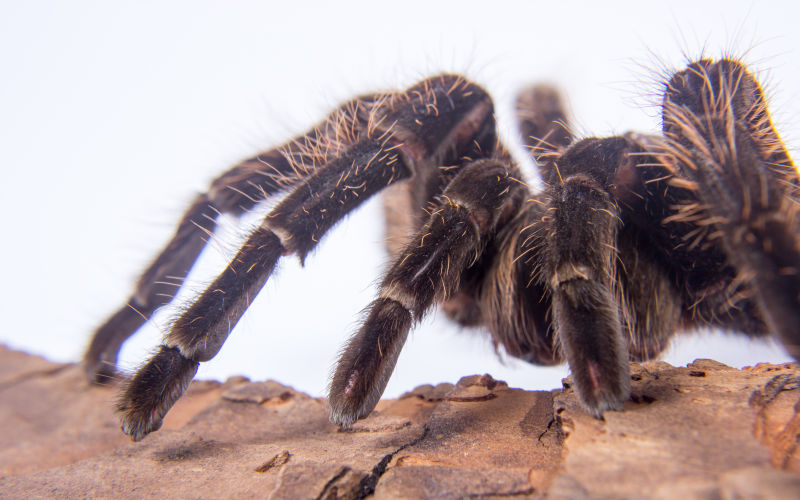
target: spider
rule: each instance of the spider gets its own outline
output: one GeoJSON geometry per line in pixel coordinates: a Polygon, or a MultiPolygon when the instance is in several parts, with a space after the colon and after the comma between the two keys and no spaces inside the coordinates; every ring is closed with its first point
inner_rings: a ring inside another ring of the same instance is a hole
{"type": "Polygon", "coordinates": [[[656,357],[678,331],[713,325],[755,337],[776,336],[795,359],[800,359],[800,230],[800,177],[772,124],[761,85],[740,61],[700,59],[665,79],[662,106],[663,137],[630,133],[617,137],[576,139],[570,131],[559,94],[549,86],[535,86],[521,93],[516,106],[521,133],[537,164],[545,187],[537,192],[524,183],[518,166],[497,138],[492,100],[483,89],[459,75],[445,74],[425,80],[404,91],[364,95],[343,104],[305,135],[239,163],[212,182],[208,192],[198,195],[182,218],[172,240],[143,273],[127,303],[98,328],[84,358],[88,378],[98,383],[114,375],[118,348],[159,307],[171,301],[175,277],[185,276],[214,230],[219,213],[239,215],[264,200],[283,195],[216,280],[175,319],[162,344],[125,386],[119,404],[123,431],[137,441],[160,427],[165,414],[187,388],[200,363],[213,358],[283,255],[297,254],[302,262],[330,228],[374,194],[384,190],[388,234],[406,238],[388,237],[391,263],[361,325],[342,350],[328,390],[332,421],[345,427],[368,415],[380,399],[411,327],[436,305],[462,326],[483,326],[508,354],[542,366],[568,362],[576,391],[586,410],[599,419],[608,410],[620,410],[630,394],[629,361],[656,357]]]}

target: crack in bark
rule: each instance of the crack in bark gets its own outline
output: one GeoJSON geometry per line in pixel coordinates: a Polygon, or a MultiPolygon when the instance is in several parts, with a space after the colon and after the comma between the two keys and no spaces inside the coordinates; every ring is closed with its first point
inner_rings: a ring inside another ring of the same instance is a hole
{"type": "Polygon", "coordinates": [[[316,500],[326,500],[329,498],[336,498],[338,495],[331,497],[332,490],[335,486],[335,483],[353,469],[349,468],[351,467],[345,466],[326,483],[320,493],[316,498],[316,500]]]}
{"type": "Polygon", "coordinates": [[[551,431],[554,425],[556,425],[556,429],[559,430],[558,419],[554,417],[548,422],[548,424],[546,428],[542,433],[538,435],[537,440],[537,441],[541,442],[542,438],[549,432],[551,431]]]}
{"type": "Polygon", "coordinates": [[[417,438],[399,447],[390,453],[382,457],[380,461],[373,467],[370,473],[362,475],[357,487],[353,490],[339,491],[339,486],[347,486],[351,481],[347,480],[342,484],[337,484],[350,473],[360,474],[360,471],[356,471],[348,466],[344,466],[332,477],[328,480],[315,500],[325,500],[337,498],[349,498],[362,499],[373,494],[376,486],[380,478],[386,471],[388,464],[399,452],[420,442],[427,436],[429,430],[426,424],[421,435],[417,438]]]}
{"type": "Polygon", "coordinates": [[[521,490],[514,490],[506,492],[490,492],[482,493],[466,494],[463,498],[476,498],[499,497],[508,497],[528,495],[534,494],[536,492],[535,488],[532,487],[521,490]]]}
{"type": "Polygon", "coordinates": [[[426,438],[429,432],[429,427],[425,425],[422,435],[408,443],[401,446],[394,451],[384,456],[372,470],[370,474],[366,475],[361,481],[356,498],[362,499],[373,494],[380,478],[384,474],[389,463],[395,455],[403,450],[419,443],[426,438]]]}
{"type": "Polygon", "coordinates": [[[794,390],[800,388],[800,375],[790,374],[781,374],[770,379],[761,391],[764,396],[764,404],[767,405],[777,398],[780,393],[785,391],[794,390]]]}

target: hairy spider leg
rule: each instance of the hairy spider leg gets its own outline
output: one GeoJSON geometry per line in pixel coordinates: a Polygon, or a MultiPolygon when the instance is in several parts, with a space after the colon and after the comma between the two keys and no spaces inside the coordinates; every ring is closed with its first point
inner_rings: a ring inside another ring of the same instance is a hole
{"type": "Polygon", "coordinates": [[[90,344],[83,358],[84,368],[89,381],[102,384],[115,376],[118,353],[122,344],[126,340],[145,323],[157,308],[170,302],[191,267],[206,244],[206,232],[211,233],[215,227],[215,220],[218,212],[205,193],[197,196],[190,207],[184,214],[174,235],[166,247],[144,272],[136,284],[133,295],[95,331],[90,344]]]}
{"type": "Polygon", "coordinates": [[[752,284],[760,311],[769,330],[777,335],[792,356],[800,360],[800,220],[800,177],[771,122],[763,92],[756,80],[739,61],[724,59],[719,61],[701,60],[691,64],[686,70],[676,73],[667,85],[663,105],[663,128],[667,143],[666,152],[674,156],[677,171],[688,180],[707,210],[703,224],[715,228],[708,238],[720,238],[729,260],[738,270],[740,281],[752,284]]]}
{"type": "Polygon", "coordinates": [[[329,228],[375,193],[417,171],[438,171],[441,165],[452,165],[492,155],[496,142],[492,102],[484,90],[458,75],[444,74],[423,81],[405,91],[365,96],[344,105],[309,135],[289,144],[298,148],[286,157],[294,171],[292,191],[267,215],[226,269],[173,324],[160,349],[135,375],[124,390],[118,405],[124,431],[137,441],[159,427],[164,415],[185,390],[195,373],[199,363],[215,356],[239,319],[268,278],[281,255],[295,253],[303,260],[329,228]],[[317,133],[317,140],[308,138],[317,133]],[[294,160],[295,152],[301,160],[294,160]]]}
{"type": "Polygon", "coordinates": [[[368,308],[368,314],[362,326],[350,339],[341,354],[329,388],[332,421],[347,426],[370,413],[382,395],[412,324],[419,321],[432,306],[448,299],[458,288],[465,270],[479,259],[488,238],[495,230],[503,205],[509,202],[520,184],[512,179],[505,164],[492,160],[482,160],[466,164],[446,187],[428,221],[393,264],[381,283],[379,295],[368,308]]]}
{"type": "Polygon", "coordinates": [[[123,342],[145,323],[156,309],[169,303],[183,284],[185,278],[209,240],[216,227],[216,219],[222,213],[238,216],[260,201],[282,189],[280,179],[272,175],[265,175],[266,164],[270,165],[270,173],[283,172],[285,177],[293,171],[283,154],[273,150],[240,163],[213,181],[210,192],[198,195],[183,216],[174,235],[163,250],[142,274],[137,283],[131,296],[122,307],[97,329],[84,356],[84,367],[91,382],[103,382],[114,375],[118,353],[123,342]]]}
{"type": "Polygon", "coordinates": [[[184,214],[172,238],[161,252],[141,275],[130,298],[103,324],[96,330],[84,357],[84,366],[88,379],[93,382],[104,382],[115,375],[118,352],[123,342],[136,332],[150,317],[156,309],[170,302],[183,284],[184,280],[215,230],[217,217],[222,213],[239,216],[257,204],[294,185],[327,161],[327,157],[348,146],[347,139],[337,132],[337,127],[356,128],[361,101],[355,100],[342,105],[308,133],[277,148],[263,152],[236,165],[212,181],[208,192],[198,195],[184,214]]]}
{"type": "Polygon", "coordinates": [[[158,427],[163,417],[183,392],[194,375],[199,362],[207,361],[215,356],[244,312],[268,279],[281,255],[295,253],[302,260],[317,244],[327,230],[374,194],[395,181],[408,177],[411,172],[398,156],[399,152],[379,140],[367,139],[359,143],[325,167],[320,169],[299,185],[266,216],[261,226],[254,232],[222,273],[173,324],[160,349],[136,374],[124,391],[118,408],[122,413],[123,431],[137,441],[158,427]],[[160,388],[160,394],[153,395],[153,387],[160,388]]]}
{"type": "MultiPolygon", "coordinates": [[[[653,138],[628,133],[625,137],[612,140],[614,147],[628,152],[622,164],[610,166],[608,171],[594,173],[602,179],[601,190],[608,189],[611,198],[599,205],[610,205],[611,209],[598,206],[583,207],[594,214],[614,214],[622,220],[617,226],[618,234],[603,244],[619,247],[614,253],[617,258],[612,264],[619,282],[616,287],[604,291],[604,299],[597,314],[607,322],[614,320],[609,308],[617,307],[623,335],[627,332],[627,341],[630,358],[638,360],[654,357],[664,349],[676,331],[680,316],[680,299],[659,256],[644,250],[652,245],[653,229],[648,217],[659,218],[648,204],[649,197],[635,194],[651,189],[650,197],[657,198],[663,194],[644,182],[661,176],[663,168],[652,158],[644,156],[653,138]],[[607,302],[613,293],[613,301],[607,302]],[[626,220],[632,215],[634,220],[626,220]]],[[[516,104],[517,118],[523,141],[538,165],[538,171],[551,190],[535,195],[531,201],[528,218],[532,222],[525,227],[521,255],[530,254],[524,261],[529,273],[547,286],[551,286],[551,279],[536,272],[546,258],[540,249],[546,254],[557,244],[553,228],[566,221],[557,222],[553,217],[553,211],[566,210],[561,216],[569,216],[574,203],[581,198],[580,178],[565,180],[561,174],[570,175],[593,167],[584,165],[559,165],[561,158],[570,147],[575,137],[570,128],[563,100],[557,89],[545,84],[536,84],[519,93],[516,104]],[[560,191],[564,199],[555,203],[552,190],[560,191]]],[[[620,382],[623,370],[622,354],[616,351],[613,355],[612,373],[600,376],[619,381],[617,393],[624,394],[626,385],[620,382]]],[[[557,334],[561,345],[573,343],[575,327],[568,322],[557,334]]],[[[577,226],[591,232],[597,215],[583,221],[585,213],[570,218],[577,226]]],[[[540,341],[537,349],[531,351],[532,361],[540,363],[549,359],[540,341]]],[[[576,378],[579,393],[592,393],[591,387],[576,378]]],[[[520,342],[506,334],[505,346],[514,348],[520,342]]],[[[498,298],[510,295],[507,291],[495,294],[498,298]]],[[[563,311],[563,292],[557,309],[563,311]]],[[[603,141],[593,141],[593,145],[603,148],[603,141]]],[[[583,352],[575,346],[571,351],[579,355],[583,352]]],[[[574,342],[581,346],[582,333],[574,342]]],[[[559,233],[568,239],[566,228],[559,233]]],[[[597,408],[592,408],[595,415],[603,412],[597,408]]],[[[589,359],[578,363],[586,367],[589,359]]],[[[619,341],[615,331],[611,337],[619,341]]],[[[662,205],[655,202],[655,209],[662,205]]]]}
{"type": "Polygon", "coordinates": [[[623,333],[616,287],[617,236],[622,222],[619,216],[619,209],[610,192],[619,165],[627,161],[630,145],[624,137],[614,137],[606,139],[586,139],[571,146],[557,162],[562,181],[549,188],[551,215],[547,220],[549,228],[546,246],[545,265],[552,297],[552,317],[559,345],[570,366],[577,393],[586,407],[599,418],[605,410],[621,409],[621,404],[629,395],[628,343],[623,333]]]}
{"type": "Polygon", "coordinates": [[[536,84],[521,91],[518,95],[516,101],[516,116],[523,143],[539,166],[539,173],[548,184],[554,184],[558,178],[558,173],[553,163],[573,141],[575,136],[570,129],[568,118],[564,103],[559,91],[550,85],[542,84],[536,84]]]}

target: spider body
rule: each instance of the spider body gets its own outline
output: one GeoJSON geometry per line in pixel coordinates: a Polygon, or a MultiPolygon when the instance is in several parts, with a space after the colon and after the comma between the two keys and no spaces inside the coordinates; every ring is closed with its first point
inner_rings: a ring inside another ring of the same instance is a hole
{"type": "Polygon", "coordinates": [[[539,365],[568,361],[581,402],[595,417],[619,408],[630,395],[628,361],[658,356],[676,332],[709,324],[755,336],[776,335],[796,359],[800,354],[800,283],[798,241],[798,175],[770,120],[762,91],[755,79],[740,62],[700,60],[674,75],[664,87],[663,138],[635,134],[575,141],[565,125],[566,118],[556,92],[541,85],[521,94],[517,105],[520,129],[537,162],[546,187],[537,193],[527,186],[511,156],[497,140],[491,100],[483,89],[457,75],[434,76],[405,91],[365,95],[340,107],[307,134],[239,164],[214,181],[208,193],[199,196],[186,213],[172,241],[144,273],[128,303],[98,329],[84,359],[90,379],[99,380],[112,375],[119,345],[145,321],[132,308],[147,315],[167,301],[159,283],[171,276],[185,276],[202,248],[219,212],[239,214],[256,203],[288,189],[288,193],[263,220],[219,277],[174,322],[159,351],[140,369],[126,387],[119,403],[124,431],[136,440],[158,428],[164,415],[185,390],[201,362],[213,358],[282,255],[296,254],[303,260],[329,228],[367,198],[385,189],[389,250],[393,260],[361,326],[344,347],[330,385],[332,420],[345,426],[369,414],[381,396],[411,327],[436,304],[461,325],[484,327],[507,353],[539,365]]]}

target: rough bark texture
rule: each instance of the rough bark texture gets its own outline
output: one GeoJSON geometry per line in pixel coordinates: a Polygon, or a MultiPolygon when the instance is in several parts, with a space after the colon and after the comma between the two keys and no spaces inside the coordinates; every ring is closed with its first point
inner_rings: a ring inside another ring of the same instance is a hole
{"type": "Polygon", "coordinates": [[[116,387],[89,387],[79,366],[55,363],[0,347],[0,497],[5,498],[338,498],[567,498],[800,498],[800,373],[795,365],[764,365],[738,370],[704,359],[681,369],[659,362],[632,365],[633,396],[622,412],[607,412],[604,422],[591,418],[580,406],[570,386],[549,392],[513,389],[487,375],[464,377],[458,383],[419,387],[395,400],[382,401],[372,415],[345,432],[328,422],[326,403],[274,382],[252,382],[238,376],[222,383],[196,381],[168,415],[161,430],[134,444],[121,434],[112,408],[116,387]]]}

